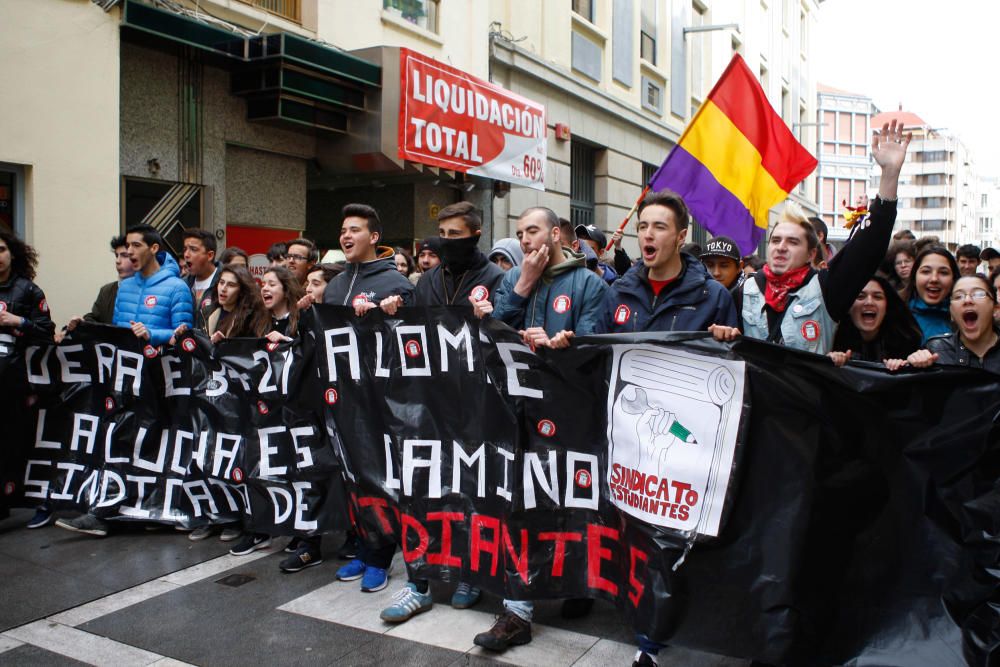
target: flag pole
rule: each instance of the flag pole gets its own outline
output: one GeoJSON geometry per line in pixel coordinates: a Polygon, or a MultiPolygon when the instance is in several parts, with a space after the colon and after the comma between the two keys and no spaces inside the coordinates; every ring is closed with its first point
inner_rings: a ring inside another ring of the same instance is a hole
{"type": "MultiPolygon", "coordinates": [[[[646,195],[647,195],[650,190],[650,186],[648,184],[642,191],[636,201],[619,226],[617,231],[623,232],[628,223],[646,195]]],[[[614,243],[611,239],[604,250],[605,253],[610,250],[614,243]]]]}

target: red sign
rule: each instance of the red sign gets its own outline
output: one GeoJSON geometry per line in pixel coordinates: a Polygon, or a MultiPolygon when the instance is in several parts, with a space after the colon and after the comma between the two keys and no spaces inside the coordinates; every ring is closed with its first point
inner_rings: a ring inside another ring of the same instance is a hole
{"type": "Polygon", "coordinates": [[[405,48],[400,48],[401,98],[399,117],[399,157],[412,161],[544,190],[547,132],[544,107],[484,80],[405,48]]]}

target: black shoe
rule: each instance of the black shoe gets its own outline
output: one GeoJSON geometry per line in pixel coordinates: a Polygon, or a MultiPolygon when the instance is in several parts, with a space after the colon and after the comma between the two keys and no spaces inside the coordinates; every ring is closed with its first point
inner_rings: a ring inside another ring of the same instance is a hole
{"type": "Polygon", "coordinates": [[[344,543],[337,552],[337,558],[341,560],[351,561],[357,558],[360,548],[360,542],[358,536],[351,530],[347,535],[344,543]]]}
{"type": "Polygon", "coordinates": [[[286,546],[283,551],[286,553],[295,553],[301,548],[302,544],[302,539],[298,537],[293,537],[286,546]]]}
{"type": "Polygon", "coordinates": [[[655,657],[650,654],[640,650],[637,652],[632,665],[634,667],[656,667],[658,664],[655,657]]]}
{"type": "Polygon", "coordinates": [[[55,525],[58,527],[99,537],[105,537],[108,533],[108,526],[106,522],[91,514],[86,514],[74,519],[61,519],[57,520],[55,525]]]}
{"type": "Polygon", "coordinates": [[[509,611],[505,611],[496,621],[489,631],[475,635],[474,644],[491,651],[500,652],[505,650],[510,646],[523,645],[531,642],[531,623],[522,619],[518,616],[509,611]]]}
{"type": "Polygon", "coordinates": [[[306,568],[318,565],[323,562],[321,551],[317,548],[313,548],[307,545],[301,547],[297,552],[281,561],[279,565],[280,570],[287,573],[292,573],[297,572],[306,568]]]}
{"type": "Polygon", "coordinates": [[[246,533],[228,553],[238,556],[248,555],[257,550],[264,549],[270,546],[271,538],[267,535],[246,533]]]}
{"type": "Polygon", "coordinates": [[[582,618],[590,613],[594,603],[594,599],[584,598],[578,598],[576,599],[567,599],[563,601],[561,609],[561,617],[569,619],[582,618]]]}

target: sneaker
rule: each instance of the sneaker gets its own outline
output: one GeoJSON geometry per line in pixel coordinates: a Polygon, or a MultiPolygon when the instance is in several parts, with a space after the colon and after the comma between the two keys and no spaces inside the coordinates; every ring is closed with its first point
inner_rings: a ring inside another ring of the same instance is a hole
{"type": "Polygon", "coordinates": [[[350,561],[357,558],[360,548],[360,543],[357,535],[351,530],[347,535],[344,543],[337,552],[338,559],[350,561]]]}
{"type": "Polygon", "coordinates": [[[632,664],[635,667],[656,667],[658,664],[656,657],[639,649],[636,654],[632,664]]]}
{"type": "Polygon", "coordinates": [[[229,554],[240,556],[248,555],[257,550],[264,549],[270,546],[271,540],[270,536],[249,533],[244,535],[240,541],[230,549],[229,554]]]}
{"type": "Polygon", "coordinates": [[[46,526],[53,521],[53,515],[52,510],[44,506],[39,506],[30,521],[26,524],[26,528],[31,529],[37,529],[46,526]]]}
{"type": "Polygon", "coordinates": [[[227,527],[222,530],[219,540],[223,542],[230,542],[239,539],[243,534],[241,527],[227,527]]]}
{"type": "Polygon", "coordinates": [[[293,537],[289,542],[284,549],[284,552],[289,553],[295,553],[300,549],[302,540],[298,537],[293,537]]]}
{"type": "Polygon", "coordinates": [[[488,650],[499,652],[506,650],[509,646],[523,645],[531,642],[531,623],[522,619],[510,611],[505,611],[495,622],[489,631],[475,635],[474,644],[488,650]]]}
{"type": "Polygon", "coordinates": [[[307,545],[300,548],[292,555],[281,561],[279,565],[280,570],[287,573],[294,573],[309,567],[315,566],[321,564],[323,560],[321,552],[318,548],[312,548],[307,545]]]}
{"type": "Polygon", "coordinates": [[[571,598],[563,601],[561,609],[561,617],[569,619],[573,619],[585,617],[589,614],[594,604],[594,600],[589,598],[571,598]]]}
{"type": "Polygon", "coordinates": [[[347,564],[339,568],[336,573],[337,579],[343,581],[352,581],[362,578],[365,573],[366,567],[364,563],[357,559],[353,559],[347,564]]]}
{"type": "Polygon", "coordinates": [[[391,604],[380,612],[380,618],[386,622],[395,623],[404,622],[419,613],[429,610],[434,604],[430,593],[420,593],[415,584],[409,582],[393,596],[391,604]]]}
{"type": "Polygon", "coordinates": [[[188,539],[192,541],[201,541],[206,539],[215,533],[216,527],[210,524],[204,525],[194,529],[188,535],[188,539]]]}
{"type": "Polygon", "coordinates": [[[479,601],[481,594],[480,589],[464,582],[460,582],[451,599],[451,606],[456,609],[466,609],[472,607],[479,601]]]}
{"type": "Polygon", "coordinates": [[[387,587],[388,579],[388,570],[372,566],[366,566],[362,580],[360,590],[363,592],[376,592],[387,587]]]}
{"type": "Polygon", "coordinates": [[[105,537],[108,533],[108,526],[106,522],[91,514],[86,514],[74,519],[58,519],[55,524],[58,527],[73,531],[100,537],[105,537]]]}

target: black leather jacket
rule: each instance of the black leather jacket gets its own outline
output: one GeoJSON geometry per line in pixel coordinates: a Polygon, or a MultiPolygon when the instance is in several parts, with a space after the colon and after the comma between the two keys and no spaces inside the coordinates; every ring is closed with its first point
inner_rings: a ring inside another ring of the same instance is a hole
{"type": "Polygon", "coordinates": [[[948,365],[955,365],[970,368],[980,368],[987,371],[1000,374],[1000,330],[994,328],[994,332],[998,334],[998,342],[991,347],[981,359],[962,344],[960,335],[953,333],[933,337],[928,340],[926,345],[927,349],[939,355],[937,364],[948,365]]]}

